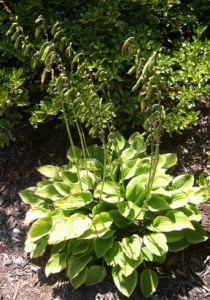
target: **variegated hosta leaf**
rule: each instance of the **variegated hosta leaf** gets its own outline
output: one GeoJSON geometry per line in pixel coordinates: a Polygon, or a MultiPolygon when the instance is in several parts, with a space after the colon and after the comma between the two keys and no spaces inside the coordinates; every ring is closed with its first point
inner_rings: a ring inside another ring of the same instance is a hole
{"type": "Polygon", "coordinates": [[[82,234],[90,228],[91,224],[91,219],[87,216],[79,213],[75,213],[69,217],[66,217],[52,218],[52,228],[50,232],[49,233],[49,244],[57,244],[63,241],[73,239],[82,236],[82,234]]]}
{"type": "Polygon", "coordinates": [[[107,272],[106,273],[106,268],[103,266],[102,266],[95,265],[88,268],[86,280],[85,281],[86,285],[90,285],[99,283],[103,281],[106,276],[107,272]]]}
{"type": "Polygon", "coordinates": [[[194,183],[194,179],[193,175],[189,174],[184,174],[186,175],[181,175],[176,177],[172,180],[172,184],[173,188],[178,189],[184,190],[192,187],[194,183]]]}
{"type": "Polygon", "coordinates": [[[131,297],[130,296],[133,292],[137,284],[138,278],[138,274],[136,270],[133,271],[129,276],[125,276],[122,272],[121,268],[118,264],[117,266],[113,267],[112,272],[112,276],[116,286],[117,286],[118,290],[127,297],[131,297]]]}
{"type": "Polygon", "coordinates": [[[66,262],[67,254],[65,253],[58,254],[60,253],[56,254],[53,254],[48,261],[46,266],[45,268],[45,272],[46,276],[50,276],[48,275],[53,274],[60,272],[66,268],[66,262]]]}
{"type": "Polygon", "coordinates": [[[139,235],[135,234],[128,238],[123,238],[121,244],[122,250],[126,255],[129,258],[133,260],[138,260],[140,256],[142,244],[142,239],[139,235]]]}
{"type": "Polygon", "coordinates": [[[162,233],[151,233],[153,234],[146,235],[144,236],[143,241],[145,246],[153,253],[158,256],[162,256],[166,254],[168,250],[167,241],[165,235],[162,233]]]}
{"type": "Polygon", "coordinates": [[[155,271],[154,271],[150,269],[146,269],[141,273],[140,280],[140,285],[142,293],[145,297],[149,297],[150,296],[156,291],[158,284],[158,277],[155,271]]]}
{"type": "Polygon", "coordinates": [[[60,178],[59,173],[59,168],[56,166],[48,165],[44,165],[46,166],[41,166],[36,169],[40,172],[39,173],[46,177],[52,179],[54,179],[58,180],[60,178]]]}

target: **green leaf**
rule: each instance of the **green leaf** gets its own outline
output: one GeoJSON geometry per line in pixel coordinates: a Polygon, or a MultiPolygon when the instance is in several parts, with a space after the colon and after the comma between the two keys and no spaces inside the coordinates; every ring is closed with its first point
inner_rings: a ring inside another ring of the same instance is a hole
{"type": "Polygon", "coordinates": [[[199,204],[204,202],[209,199],[208,198],[205,194],[201,188],[197,187],[193,187],[187,190],[189,201],[190,203],[198,205],[199,204]]]}
{"type": "Polygon", "coordinates": [[[134,177],[136,174],[137,169],[139,165],[140,159],[134,159],[124,162],[123,163],[121,167],[121,179],[125,179],[124,180],[134,177]]]}
{"type": "Polygon", "coordinates": [[[92,259],[92,255],[91,257],[88,253],[88,255],[82,255],[84,256],[78,255],[71,255],[68,261],[67,266],[67,274],[70,280],[71,280],[77,276],[86,266],[92,259]]]}
{"type": "Polygon", "coordinates": [[[87,148],[88,157],[90,157],[90,158],[98,160],[103,166],[104,164],[104,150],[100,147],[99,147],[96,145],[92,145],[87,148]]]}
{"type": "Polygon", "coordinates": [[[104,258],[107,264],[114,266],[118,264],[118,258],[122,250],[121,247],[120,243],[116,241],[115,240],[112,246],[106,253],[104,256],[104,258]]]}
{"type": "Polygon", "coordinates": [[[93,265],[95,266],[92,266],[88,269],[87,276],[85,283],[88,285],[90,285],[102,282],[106,276],[107,273],[105,267],[101,266],[93,265]]]}
{"type": "Polygon", "coordinates": [[[136,234],[133,234],[131,237],[127,238],[123,238],[121,244],[122,251],[127,255],[127,257],[133,260],[138,260],[140,256],[142,244],[142,238],[136,234]]]}
{"type": "Polygon", "coordinates": [[[53,184],[55,188],[58,192],[59,194],[63,196],[67,196],[70,192],[70,186],[64,182],[54,182],[53,184]]]}
{"type": "Polygon", "coordinates": [[[110,226],[112,225],[113,221],[110,216],[109,213],[105,212],[103,212],[97,215],[92,219],[92,223],[89,229],[82,237],[82,238],[86,238],[91,239],[89,238],[94,238],[98,237],[99,238],[103,236],[110,231],[110,226]]]}
{"type": "Polygon", "coordinates": [[[150,251],[146,246],[143,246],[142,248],[142,252],[141,250],[143,257],[143,259],[147,261],[155,261],[155,254],[150,251]]]}
{"type": "Polygon", "coordinates": [[[72,285],[74,289],[76,289],[81,286],[81,285],[85,283],[87,276],[88,268],[85,266],[83,270],[79,273],[72,279],[70,280],[69,278],[71,285],[72,285]]]}
{"type": "Polygon", "coordinates": [[[201,221],[202,217],[202,215],[199,211],[198,207],[195,205],[191,203],[189,203],[189,204],[185,206],[187,207],[183,207],[179,209],[181,211],[188,217],[190,221],[194,221],[198,222],[201,221]]]}
{"type": "Polygon", "coordinates": [[[80,159],[82,157],[82,153],[81,149],[76,146],[75,145],[73,150],[72,147],[70,147],[67,153],[67,156],[68,160],[73,162],[75,161],[74,152],[76,155],[76,159],[80,159]]]}
{"type": "Polygon", "coordinates": [[[135,269],[142,263],[143,259],[143,255],[141,253],[137,260],[130,259],[125,253],[121,252],[119,255],[118,259],[118,263],[121,268],[122,274],[126,276],[126,277],[132,274],[135,269]]]}
{"type": "Polygon", "coordinates": [[[127,228],[125,227],[129,226],[130,220],[124,217],[120,214],[118,209],[112,209],[114,210],[109,210],[109,213],[113,221],[117,227],[122,228],[127,228]]]}
{"type": "Polygon", "coordinates": [[[178,241],[182,239],[183,237],[184,239],[185,233],[184,235],[184,230],[180,231],[167,232],[165,235],[166,235],[167,242],[170,243],[178,241]]]}
{"type": "Polygon", "coordinates": [[[123,136],[117,131],[113,133],[111,133],[109,134],[108,139],[108,148],[113,150],[117,152],[118,152],[124,148],[125,144],[125,140],[123,136]]]}
{"type": "Polygon", "coordinates": [[[108,250],[112,247],[114,240],[114,239],[115,238],[111,237],[107,239],[97,238],[94,240],[94,247],[97,258],[103,257],[108,250]]]}
{"type": "Polygon", "coordinates": [[[165,169],[168,169],[175,165],[176,165],[177,161],[177,155],[174,153],[166,153],[168,154],[163,154],[159,156],[158,166],[159,166],[165,169]]]}
{"type": "Polygon", "coordinates": [[[62,171],[61,174],[62,178],[64,182],[65,183],[71,186],[73,184],[78,182],[78,178],[76,173],[69,171],[62,171]]]}
{"type": "Polygon", "coordinates": [[[98,184],[97,188],[96,186],[96,190],[95,195],[96,193],[99,198],[102,192],[102,194],[111,195],[120,195],[120,186],[115,183],[116,182],[109,181],[105,181],[102,183],[98,184]]]}
{"type": "Polygon", "coordinates": [[[134,175],[149,174],[151,167],[151,158],[149,157],[145,157],[141,159],[140,159],[138,163],[138,166],[136,170],[136,174],[134,175]]]}
{"type": "Polygon", "coordinates": [[[133,149],[134,149],[138,152],[136,153],[142,153],[146,151],[146,143],[145,143],[143,138],[141,134],[140,136],[140,133],[136,132],[132,134],[129,139],[129,143],[133,149]]]}
{"type": "Polygon", "coordinates": [[[169,210],[171,211],[167,212],[165,216],[169,218],[174,224],[175,226],[175,230],[181,230],[186,228],[193,229],[194,229],[192,224],[187,216],[182,212],[178,210],[169,210]]]}
{"type": "Polygon", "coordinates": [[[153,233],[149,235],[145,235],[143,239],[144,245],[153,253],[158,256],[162,256],[166,254],[168,250],[167,241],[165,235],[162,233],[153,233]]]}
{"type": "Polygon", "coordinates": [[[166,199],[168,198],[167,196],[167,198],[163,196],[156,194],[152,194],[148,202],[148,209],[155,212],[156,211],[169,209],[170,207],[166,199]]]}
{"type": "Polygon", "coordinates": [[[37,195],[42,197],[46,199],[51,199],[49,200],[55,201],[62,197],[61,196],[59,192],[56,189],[53,184],[50,184],[46,185],[42,187],[37,189],[35,193],[37,195]]]}
{"type": "Polygon", "coordinates": [[[118,208],[121,215],[126,218],[130,220],[142,220],[144,216],[143,209],[134,203],[130,201],[128,201],[124,202],[118,203],[118,208]]]}
{"type": "Polygon", "coordinates": [[[175,242],[173,242],[168,244],[169,248],[169,251],[172,252],[176,252],[181,251],[188,247],[191,244],[186,240],[188,239],[184,238],[182,239],[175,242]]]}
{"type": "Polygon", "coordinates": [[[90,240],[83,240],[73,239],[75,240],[71,240],[71,244],[68,246],[70,246],[69,249],[71,248],[71,253],[74,255],[76,255],[84,253],[88,253],[89,250],[92,245],[92,241],[90,240]]]}
{"type": "Polygon", "coordinates": [[[73,210],[78,209],[87,205],[93,201],[92,195],[91,193],[87,191],[88,192],[83,192],[73,193],[66,197],[53,203],[55,207],[61,207],[62,209],[73,210]]]}
{"type": "Polygon", "coordinates": [[[61,242],[65,240],[72,239],[82,236],[82,234],[90,228],[91,224],[91,219],[87,216],[80,213],[76,213],[68,217],[58,217],[60,218],[54,217],[53,219],[53,223],[52,228],[49,234],[49,244],[56,244],[61,242]]]}
{"type": "Polygon", "coordinates": [[[51,274],[54,274],[60,272],[66,268],[66,253],[63,253],[59,254],[53,254],[48,261],[46,266],[45,269],[45,273],[47,277],[51,274]]]}
{"type": "Polygon", "coordinates": [[[171,194],[171,200],[170,207],[173,209],[179,208],[185,206],[188,202],[189,201],[188,196],[186,193],[179,191],[173,191],[171,194]]]}
{"type": "Polygon", "coordinates": [[[60,178],[59,173],[59,168],[56,166],[48,165],[44,165],[46,166],[41,166],[37,168],[38,172],[44,176],[51,179],[56,179],[58,180],[60,178]]]}
{"type": "Polygon", "coordinates": [[[208,239],[208,235],[199,223],[195,222],[193,222],[193,224],[194,230],[186,229],[185,230],[185,234],[186,238],[189,243],[194,244],[206,241],[208,239]]]}
{"type": "Polygon", "coordinates": [[[93,216],[94,216],[102,212],[109,212],[110,214],[110,210],[115,209],[116,209],[116,205],[114,204],[113,204],[106,202],[102,201],[104,202],[102,202],[98,204],[93,207],[92,212],[93,216]]]}
{"type": "Polygon", "coordinates": [[[168,218],[164,216],[159,216],[155,218],[153,222],[153,226],[157,231],[164,232],[169,232],[175,230],[175,226],[173,222],[168,218]]]}
{"type": "Polygon", "coordinates": [[[183,189],[181,190],[187,189],[193,186],[194,182],[194,178],[193,175],[189,174],[184,174],[186,175],[182,175],[175,177],[172,181],[172,185],[174,189],[183,189]]]}
{"type": "Polygon", "coordinates": [[[120,292],[127,297],[131,297],[130,296],[133,292],[137,284],[138,278],[138,274],[136,270],[133,271],[129,276],[125,276],[122,272],[120,266],[115,266],[117,267],[113,267],[112,272],[112,276],[115,284],[120,292]]]}
{"type": "Polygon", "coordinates": [[[46,247],[48,243],[48,237],[44,236],[42,239],[37,242],[36,247],[32,252],[31,250],[30,258],[36,258],[44,254],[46,247]]]}
{"type": "MultiPolygon", "coordinates": [[[[83,159],[80,159],[78,163],[80,166],[80,168],[85,170],[86,171],[90,171],[96,174],[96,172],[104,173],[103,172],[104,166],[102,165],[100,161],[94,158],[87,158],[83,159]]],[[[95,179],[97,178],[95,175],[95,179]]]]}
{"type": "Polygon", "coordinates": [[[34,222],[30,229],[28,234],[30,238],[34,241],[38,240],[39,239],[43,236],[47,235],[50,231],[52,226],[52,219],[48,217],[49,218],[45,218],[39,219],[38,220],[34,222]]]}
{"type": "Polygon", "coordinates": [[[155,271],[149,269],[145,269],[141,274],[140,279],[140,285],[142,293],[145,297],[149,297],[156,291],[158,284],[158,277],[155,271]]]}
{"type": "Polygon", "coordinates": [[[166,172],[162,169],[160,169],[156,171],[156,173],[153,183],[152,188],[155,189],[163,187],[167,187],[170,183],[172,179],[172,176],[171,176],[167,174],[164,173],[166,172]]]}
{"type": "Polygon", "coordinates": [[[47,217],[49,214],[49,210],[45,209],[40,207],[41,208],[33,208],[29,210],[26,214],[25,220],[25,224],[28,225],[34,221],[41,218],[47,217]]]}
{"type": "Polygon", "coordinates": [[[80,170],[80,177],[82,185],[82,187],[84,190],[89,189],[93,189],[95,187],[96,181],[96,176],[91,172],[86,170],[82,170],[81,172],[80,170]]]}
{"type": "Polygon", "coordinates": [[[111,203],[117,203],[121,201],[123,201],[123,199],[121,196],[120,186],[119,186],[115,183],[110,181],[106,181],[104,182],[99,184],[96,188],[94,193],[94,197],[98,198],[100,197],[105,201],[111,203]]]}
{"type": "Polygon", "coordinates": [[[140,181],[142,180],[141,175],[139,176],[137,176],[132,179],[131,179],[126,188],[126,199],[129,201],[135,202],[139,202],[143,200],[145,195],[145,185],[140,181]]]}
{"type": "Polygon", "coordinates": [[[37,189],[36,187],[30,187],[20,192],[20,194],[19,194],[21,198],[26,204],[30,204],[32,207],[36,207],[42,205],[46,203],[46,201],[39,196],[34,193],[38,190],[37,189]]]}
{"type": "Polygon", "coordinates": [[[123,162],[125,162],[135,157],[135,156],[137,152],[137,151],[132,148],[128,148],[124,150],[123,150],[121,154],[121,158],[123,162]]]}

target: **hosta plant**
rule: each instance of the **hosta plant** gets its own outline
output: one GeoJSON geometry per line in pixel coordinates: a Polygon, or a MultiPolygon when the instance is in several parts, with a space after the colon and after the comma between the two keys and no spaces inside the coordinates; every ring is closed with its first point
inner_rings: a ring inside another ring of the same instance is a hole
{"type": "Polygon", "coordinates": [[[175,252],[184,249],[193,243],[197,243],[207,240],[207,235],[200,225],[201,216],[198,211],[197,204],[205,200],[198,186],[194,188],[194,179],[192,175],[188,174],[172,177],[167,170],[176,164],[176,154],[166,154],[158,155],[155,168],[151,167],[155,158],[146,153],[146,144],[143,138],[139,133],[133,133],[127,142],[119,133],[110,133],[107,143],[102,146],[93,145],[84,150],[74,147],[68,152],[69,164],[60,167],[47,165],[39,167],[38,171],[47,178],[38,183],[36,187],[30,187],[20,193],[22,200],[31,206],[26,216],[26,222],[30,227],[25,245],[25,249],[32,259],[44,254],[47,246],[51,246],[50,256],[45,271],[47,276],[65,270],[66,275],[73,287],[77,288],[83,284],[89,285],[101,282],[106,277],[107,271],[111,272],[114,282],[121,293],[129,297],[138,284],[144,296],[147,297],[154,293],[158,284],[158,276],[154,266],[150,262],[163,263],[169,250],[175,252]]]}

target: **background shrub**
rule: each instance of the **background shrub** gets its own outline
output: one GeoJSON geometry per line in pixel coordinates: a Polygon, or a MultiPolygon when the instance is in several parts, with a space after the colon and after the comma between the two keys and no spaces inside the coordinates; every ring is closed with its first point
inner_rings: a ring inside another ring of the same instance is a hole
{"type": "MultiPolygon", "coordinates": [[[[147,115],[140,107],[143,98],[151,77],[155,77],[151,95],[147,94],[145,102],[149,100],[153,103],[160,99],[165,108],[165,127],[170,133],[181,130],[196,122],[198,112],[194,111],[195,102],[200,100],[202,96],[209,96],[208,76],[209,72],[209,21],[206,15],[210,9],[208,1],[147,1],[139,0],[95,1],[91,1],[76,1],[72,2],[62,1],[49,1],[12,1],[8,2],[10,13],[4,9],[0,13],[1,30],[0,28],[1,41],[0,45],[1,63],[4,68],[21,68],[24,81],[24,93],[28,94],[28,101],[25,105],[24,110],[16,109],[20,106],[17,99],[14,103],[13,108],[20,117],[25,112],[30,118],[30,122],[35,125],[55,116],[62,119],[59,98],[53,91],[49,92],[50,77],[49,73],[40,85],[40,78],[46,66],[56,70],[56,65],[50,62],[50,51],[48,55],[48,60],[39,57],[40,50],[44,43],[49,42],[54,44],[52,51],[58,53],[63,65],[66,69],[69,82],[73,79],[75,91],[72,95],[76,107],[83,107],[76,112],[81,116],[81,122],[87,123],[89,111],[85,102],[95,104],[92,98],[96,97],[100,101],[103,114],[109,109],[108,121],[112,110],[115,115],[114,122],[116,127],[122,130],[142,126],[147,115]],[[131,91],[153,51],[158,51],[155,66],[135,92],[131,91]],[[135,37],[126,47],[126,51],[122,51],[123,42],[131,37],[135,37]],[[135,65],[139,68],[135,74],[126,74],[135,65]],[[66,52],[70,45],[74,55],[70,55],[66,52]],[[77,97],[78,93],[82,94],[82,100],[77,97]],[[71,64],[77,54],[81,55],[71,64]],[[88,91],[94,90],[94,96],[88,91]],[[13,27],[11,31],[11,22],[13,27]]],[[[87,124],[92,134],[96,133],[94,127],[96,123],[87,124]]],[[[8,110],[4,108],[2,115],[4,119],[8,119],[8,110]]],[[[8,136],[8,130],[2,125],[2,133],[8,136]]],[[[67,105],[67,110],[71,120],[72,108],[67,105]]],[[[14,123],[10,116],[8,125],[11,129],[14,123]]]]}

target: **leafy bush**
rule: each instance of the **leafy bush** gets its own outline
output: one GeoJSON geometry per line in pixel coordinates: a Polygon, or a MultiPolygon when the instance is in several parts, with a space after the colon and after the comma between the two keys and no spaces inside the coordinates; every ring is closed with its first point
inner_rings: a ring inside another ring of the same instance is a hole
{"type": "Polygon", "coordinates": [[[142,136],[136,132],[127,141],[117,132],[109,134],[107,143],[100,147],[96,145],[89,146],[85,151],[74,146],[68,151],[69,164],[60,167],[47,165],[39,167],[38,171],[46,178],[34,187],[28,188],[20,193],[21,199],[31,207],[26,216],[26,223],[31,226],[26,240],[25,249],[32,259],[44,254],[47,246],[51,246],[50,258],[47,263],[45,271],[47,276],[64,270],[72,286],[76,288],[83,284],[89,285],[100,282],[105,278],[107,271],[111,269],[113,279],[118,289],[129,298],[139,280],[142,293],[147,297],[154,293],[158,284],[158,276],[151,262],[163,263],[169,250],[175,252],[184,249],[193,243],[197,243],[207,240],[207,235],[200,225],[201,216],[196,205],[204,201],[204,197],[199,187],[194,187],[193,175],[187,174],[174,177],[168,174],[168,170],[176,164],[176,154],[148,155],[146,151],[146,144],[142,136]]]}
{"type": "MultiPolygon", "coordinates": [[[[93,123],[88,122],[88,115],[95,105],[100,108],[103,115],[109,119],[111,114],[117,128],[122,130],[137,126],[142,126],[147,114],[139,108],[140,103],[148,106],[148,98],[153,104],[160,99],[165,108],[165,129],[171,133],[175,131],[180,132],[191,124],[195,124],[198,113],[194,108],[196,102],[203,95],[209,96],[208,76],[209,72],[209,41],[204,39],[208,36],[208,26],[201,36],[200,25],[204,27],[209,25],[208,19],[204,17],[208,7],[208,1],[203,1],[201,6],[197,1],[190,2],[176,1],[143,0],[109,1],[76,1],[72,2],[60,1],[52,1],[44,3],[40,1],[13,1],[9,3],[11,10],[5,5],[5,1],[1,1],[5,10],[0,10],[0,34],[2,38],[0,44],[0,62],[6,67],[22,68],[25,81],[25,92],[29,94],[28,111],[31,116],[30,121],[35,126],[48,118],[57,117],[62,119],[62,108],[59,100],[61,95],[53,90],[54,82],[49,78],[52,70],[58,78],[61,74],[58,59],[65,70],[70,90],[73,81],[74,89],[71,95],[71,100],[66,101],[66,108],[70,120],[72,115],[72,108],[69,102],[74,101],[75,105],[75,112],[94,134],[97,123],[92,117],[93,123]],[[150,73],[134,92],[130,88],[136,84],[154,50],[157,54],[155,64],[150,73]],[[135,38],[125,51],[120,51],[124,41],[131,37],[135,38]],[[136,75],[128,74],[132,67],[136,67],[136,75]],[[153,88],[152,95],[147,88],[153,88]],[[112,114],[114,109],[115,119],[112,114]]],[[[22,110],[17,110],[20,115],[22,110]]],[[[5,115],[9,114],[6,109],[5,115]]]]}
{"type": "Polygon", "coordinates": [[[0,123],[0,147],[4,147],[5,144],[8,144],[10,138],[12,138],[11,125],[15,125],[19,120],[21,118],[21,114],[18,113],[17,108],[23,107],[28,105],[28,96],[27,92],[24,88],[24,83],[25,79],[23,77],[23,69],[17,69],[13,68],[11,71],[8,67],[7,69],[1,69],[0,72],[0,118],[1,116],[0,123]],[[13,108],[16,107],[16,109],[13,108]]]}

